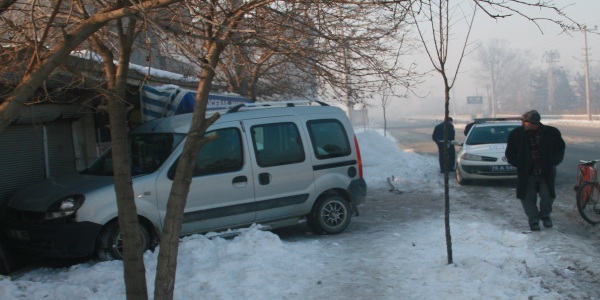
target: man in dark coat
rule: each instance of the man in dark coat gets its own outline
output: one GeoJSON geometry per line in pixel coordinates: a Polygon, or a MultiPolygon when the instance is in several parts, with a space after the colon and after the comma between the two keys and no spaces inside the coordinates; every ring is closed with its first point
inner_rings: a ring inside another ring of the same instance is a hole
{"type": "Polygon", "coordinates": [[[455,130],[453,124],[452,125],[453,120],[451,117],[447,117],[446,122],[443,122],[435,126],[432,136],[432,139],[436,144],[438,148],[439,158],[440,173],[444,173],[444,148],[448,149],[449,162],[448,164],[450,173],[454,171],[455,163],[455,150],[454,145],[450,143],[455,139],[455,130]],[[444,123],[448,124],[447,125],[447,140],[448,142],[445,146],[444,141],[444,123]]]}
{"type": "Polygon", "coordinates": [[[517,168],[517,175],[518,179],[516,197],[520,199],[532,231],[540,231],[539,221],[542,220],[544,227],[548,228],[553,226],[550,216],[554,199],[556,198],[555,188],[556,166],[562,162],[565,150],[565,144],[558,129],[541,123],[541,116],[537,111],[533,110],[522,115],[522,126],[514,129],[509,135],[505,155],[509,163],[517,168]],[[540,199],[539,210],[537,204],[537,197],[539,193],[540,199]]]}

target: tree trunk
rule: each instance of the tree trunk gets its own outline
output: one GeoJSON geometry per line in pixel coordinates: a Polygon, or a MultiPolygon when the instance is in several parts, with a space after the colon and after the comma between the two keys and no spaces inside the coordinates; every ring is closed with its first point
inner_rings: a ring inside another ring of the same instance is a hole
{"type": "Polygon", "coordinates": [[[110,99],[108,105],[108,110],[110,121],[110,125],[113,165],[116,197],[117,197],[119,227],[122,235],[123,249],[123,253],[124,275],[127,299],[148,299],[148,297],[143,256],[144,246],[140,237],[139,223],[132,184],[128,142],[128,137],[126,120],[127,112],[124,101],[124,97],[120,99],[110,99]]]}
{"type": "Polygon", "coordinates": [[[136,18],[124,18],[116,21],[115,31],[118,38],[114,48],[104,44],[101,34],[91,37],[90,42],[95,52],[101,55],[104,67],[104,72],[107,81],[105,90],[100,89],[107,102],[107,111],[109,115],[113,166],[114,186],[118,211],[118,219],[119,231],[123,248],[121,253],[124,269],[124,277],[127,299],[137,299],[144,300],[148,299],[143,253],[146,248],[141,235],[131,176],[131,162],[128,138],[126,89],[129,70],[129,66],[132,49],[136,34],[136,18]],[[118,65],[114,61],[113,50],[119,52],[118,65]]]}
{"type": "Polygon", "coordinates": [[[208,65],[204,67],[197,91],[195,108],[191,126],[181,155],[178,164],[168,201],[164,227],[162,232],[155,284],[154,300],[173,299],[174,287],[175,283],[179,242],[183,218],[183,214],[192,178],[192,173],[196,155],[203,145],[209,142],[204,136],[206,129],[216,121],[220,115],[218,113],[207,119],[205,118],[208,98],[218,61],[224,46],[215,42],[211,42],[206,60],[208,65]]]}
{"type": "MultiPolygon", "coordinates": [[[[447,252],[448,264],[453,264],[452,250],[452,246],[450,224],[449,182],[449,154],[448,147],[444,147],[444,184],[445,206],[445,231],[447,252]]],[[[445,109],[444,120],[448,120],[449,114],[450,88],[445,74],[443,74],[445,86],[445,109]]],[[[448,141],[448,122],[444,122],[444,145],[447,145],[448,141]]]]}
{"type": "Polygon", "coordinates": [[[124,268],[124,276],[127,298],[144,300],[148,299],[148,295],[143,257],[143,253],[145,249],[141,235],[131,176],[131,162],[128,138],[126,90],[129,68],[129,64],[133,45],[136,34],[135,27],[135,18],[117,20],[117,28],[119,52],[119,63],[115,67],[112,51],[96,36],[92,38],[92,42],[97,52],[102,54],[105,73],[108,81],[107,86],[108,91],[105,95],[108,101],[108,109],[110,126],[114,179],[118,210],[118,222],[123,245],[122,257],[124,268]]]}

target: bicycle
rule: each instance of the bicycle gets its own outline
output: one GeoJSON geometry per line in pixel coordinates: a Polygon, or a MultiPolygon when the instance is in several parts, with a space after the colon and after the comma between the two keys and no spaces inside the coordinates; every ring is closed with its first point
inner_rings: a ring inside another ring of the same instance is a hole
{"type": "Polygon", "coordinates": [[[600,183],[598,180],[596,164],[600,162],[600,158],[595,160],[587,161],[580,160],[577,171],[577,185],[573,188],[576,192],[576,201],[578,210],[583,219],[587,222],[593,225],[600,223],[600,183]]]}

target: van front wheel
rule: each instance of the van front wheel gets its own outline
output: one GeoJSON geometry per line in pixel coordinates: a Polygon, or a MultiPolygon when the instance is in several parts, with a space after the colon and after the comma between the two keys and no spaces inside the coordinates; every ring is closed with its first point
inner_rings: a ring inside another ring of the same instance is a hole
{"type": "Polygon", "coordinates": [[[335,234],[343,232],[349,224],[351,219],[351,209],[346,199],[337,195],[329,196],[320,199],[311,212],[308,218],[308,224],[315,233],[322,234],[335,234]]]}
{"type": "MultiPolygon", "coordinates": [[[[119,228],[118,220],[113,220],[102,229],[97,241],[97,254],[100,259],[105,261],[112,260],[122,260],[123,250],[122,234],[119,228]]],[[[147,229],[140,223],[140,232],[143,248],[143,252],[151,248],[151,237],[147,229]]]]}

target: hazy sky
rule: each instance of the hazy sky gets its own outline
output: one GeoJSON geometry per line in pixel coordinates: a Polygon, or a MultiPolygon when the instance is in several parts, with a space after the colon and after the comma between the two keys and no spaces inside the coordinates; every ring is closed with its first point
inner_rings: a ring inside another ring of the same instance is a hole
{"type": "MultiPolygon", "coordinates": [[[[549,23],[541,23],[543,34],[535,24],[517,16],[510,17],[499,21],[494,21],[480,13],[474,32],[474,38],[484,41],[492,39],[500,39],[509,40],[511,47],[527,49],[533,53],[541,55],[548,50],[558,50],[561,54],[561,62],[568,64],[579,64],[573,58],[575,55],[579,60],[583,58],[584,40],[583,34],[579,31],[574,31],[571,36],[565,33],[561,34],[561,29],[549,23]]],[[[565,7],[564,11],[576,21],[588,25],[589,29],[595,26],[600,26],[600,1],[596,0],[555,0],[554,2],[559,3],[565,7]]],[[[588,34],[588,47],[592,48],[592,53],[595,47],[600,45],[600,37],[592,34],[588,34]]]]}
{"type": "MultiPolygon", "coordinates": [[[[495,21],[479,11],[470,40],[472,44],[471,49],[474,49],[476,43],[486,43],[494,39],[506,40],[510,48],[526,50],[531,52],[534,65],[544,68],[548,65],[544,59],[544,54],[550,51],[558,51],[560,57],[557,61],[557,66],[561,66],[570,71],[569,75],[573,75],[577,72],[583,73],[584,67],[584,34],[579,31],[574,31],[569,35],[565,33],[556,25],[545,22],[540,23],[541,30],[533,23],[519,16],[512,16],[495,21]]],[[[600,0],[554,0],[557,6],[564,9],[567,14],[576,21],[586,25],[590,28],[599,27],[598,34],[587,34],[591,74],[595,71],[595,67],[600,65],[600,0]]],[[[466,96],[485,95],[485,86],[479,85],[473,80],[472,71],[475,64],[475,52],[465,58],[456,84],[451,95],[459,107],[461,103],[466,103],[466,96]]],[[[423,104],[434,109],[435,114],[443,114],[443,101],[431,99],[423,101],[414,97],[415,101],[408,101],[411,105],[407,105],[406,101],[391,103],[390,111],[408,111],[407,107],[423,104]]],[[[423,94],[430,92],[431,98],[438,98],[443,97],[443,83],[438,73],[432,73],[429,80],[420,86],[419,90],[423,94]]],[[[464,38],[465,29],[460,29],[457,24],[453,34],[455,44],[460,45],[459,41],[464,38]]],[[[418,60],[423,70],[431,68],[431,63],[422,57],[418,60]]],[[[376,114],[382,108],[371,108],[371,114],[376,114]]],[[[372,102],[380,105],[380,101],[376,100],[372,102]]],[[[451,102],[451,115],[453,112],[453,107],[451,102]]],[[[536,11],[531,12],[535,14],[540,14],[536,11]]],[[[460,108],[456,111],[461,114],[460,108]]]]}

